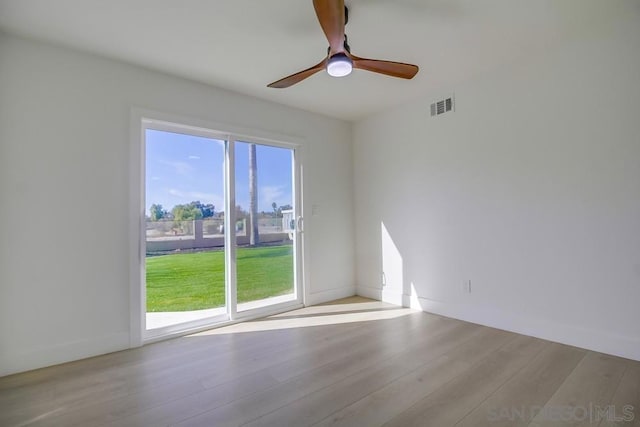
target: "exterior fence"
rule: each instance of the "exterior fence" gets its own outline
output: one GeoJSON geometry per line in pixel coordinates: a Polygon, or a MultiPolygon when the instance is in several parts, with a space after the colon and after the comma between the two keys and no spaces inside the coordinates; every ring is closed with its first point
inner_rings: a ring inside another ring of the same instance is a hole
{"type": "MultiPolygon", "coordinates": [[[[212,219],[181,221],[146,221],[146,253],[181,250],[215,248],[224,246],[224,219],[212,219]]],[[[262,218],[258,220],[259,243],[271,243],[291,240],[291,230],[282,218],[262,218]]],[[[236,240],[238,245],[247,245],[251,242],[247,232],[250,228],[250,219],[243,219],[236,222],[236,240]]]]}

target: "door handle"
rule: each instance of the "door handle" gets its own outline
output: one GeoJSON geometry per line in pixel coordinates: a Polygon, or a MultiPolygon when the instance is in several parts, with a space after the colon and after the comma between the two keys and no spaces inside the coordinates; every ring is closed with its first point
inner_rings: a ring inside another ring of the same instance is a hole
{"type": "Polygon", "coordinates": [[[299,232],[303,232],[303,217],[299,215],[296,221],[296,230],[299,232]]]}

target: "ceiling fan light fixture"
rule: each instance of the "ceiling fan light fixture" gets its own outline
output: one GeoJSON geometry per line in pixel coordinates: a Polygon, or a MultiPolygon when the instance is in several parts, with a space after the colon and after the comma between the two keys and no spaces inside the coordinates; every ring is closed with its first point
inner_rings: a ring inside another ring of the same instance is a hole
{"type": "Polygon", "coordinates": [[[353,66],[353,62],[346,54],[342,53],[336,53],[328,60],[327,67],[327,71],[330,76],[335,77],[343,77],[348,75],[352,72],[353,66]]]}

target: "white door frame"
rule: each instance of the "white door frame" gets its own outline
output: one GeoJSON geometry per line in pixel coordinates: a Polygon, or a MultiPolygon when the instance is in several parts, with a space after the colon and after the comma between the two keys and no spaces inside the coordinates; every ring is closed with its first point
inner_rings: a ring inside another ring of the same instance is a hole
{"type": "Polygon", "coordinates": [[[129,280],[130,286],[130,347],[137,347],[147,343],[277,313],[302,307],[308,294],[304,270],[305,258],[303,229],[297,225],[294,240],[294,300],[237,313],[236,291],[237,287],[235,257],[236,249],[235,220],[235,180],[227,178],[235,176],[235,142],[255,143],[293,150],[293,185],[294,213],[298,224],[302,225],[302,175],[302,140],[294,137],[195,119],[134,107],[131,112],[130,193],[130,246],[129,280]],[[157,335],[146,331],[146,294],[145,263],[146,252],[144,239],[145,221],[145,133],[146,129],[151,129],[185,133],[225,141],[225,213],[225,230],[225,274],[227,315],[223,318],[219,316],[161,330],[157,335]]]}

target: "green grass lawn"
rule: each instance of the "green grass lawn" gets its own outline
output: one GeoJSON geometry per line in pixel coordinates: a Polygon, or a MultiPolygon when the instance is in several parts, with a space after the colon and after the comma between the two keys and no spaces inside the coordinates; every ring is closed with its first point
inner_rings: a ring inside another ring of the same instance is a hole
{"type": "MultiPolygon", "coordinates": [[[[211,251],[146,257],[147,312],[152,312],[197,310],[225,306],[224,251],[211,251]]],[[[270,246],[272,247],[237,248],[237,261],[238,303],[246,302],[293,292],[293,252],[291,246],[270,246]]]]}

